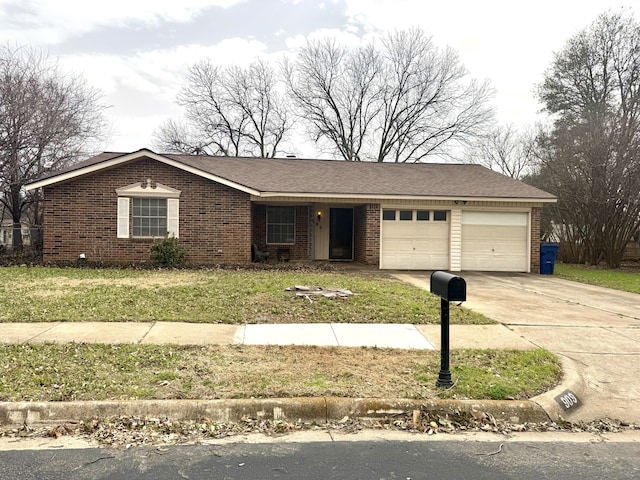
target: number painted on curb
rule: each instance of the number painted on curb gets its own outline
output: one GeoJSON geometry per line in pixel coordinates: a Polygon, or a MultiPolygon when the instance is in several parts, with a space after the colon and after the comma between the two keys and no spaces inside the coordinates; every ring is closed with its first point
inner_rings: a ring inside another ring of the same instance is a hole
{"type": "Polygon", "coordinates": [[[570,390],[566,390],[559,395],[555,397],[556,402],[562,407],[566,410],[574,409],[582,406],[582,402],[578,398],[576,394],[570,390]]]}

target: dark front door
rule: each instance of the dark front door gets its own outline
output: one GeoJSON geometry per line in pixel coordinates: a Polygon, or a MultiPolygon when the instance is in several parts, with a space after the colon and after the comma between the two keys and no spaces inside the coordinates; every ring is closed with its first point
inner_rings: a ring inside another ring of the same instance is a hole
{"type": "Polygon", "coordinates": [[[329,260],[353,260],[353,208],[330,208],[330,227],[329,260]]]}

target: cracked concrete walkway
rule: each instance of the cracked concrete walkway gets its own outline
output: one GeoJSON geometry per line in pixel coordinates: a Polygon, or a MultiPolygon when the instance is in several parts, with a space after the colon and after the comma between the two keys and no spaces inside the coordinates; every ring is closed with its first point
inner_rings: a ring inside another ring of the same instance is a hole
{"type": "MultiPolygon", "coordinates": [[[[640,295],[564,280],[553,276],[529,274],[465,273],[460,274],[467,282],[467,300],[465,307],[483,314],[499,322],[520,338],[571,360],[585,383],[581,393],[584,405],[565,417],[572,421],[588,421],[606,417],[640,424],[640,295]]],[[[395,277],[429,290],[430,272],[416,273],[397,273],[395,277]]]]}

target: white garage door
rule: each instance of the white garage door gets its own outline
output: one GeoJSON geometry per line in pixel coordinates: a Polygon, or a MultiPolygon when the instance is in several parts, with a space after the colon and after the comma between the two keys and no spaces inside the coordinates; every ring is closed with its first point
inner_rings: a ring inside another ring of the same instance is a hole
{"type": "Polygon", "coordinates": [[[462,248],[461,267],[463,271],[499,271],[526,272],[528,268],[528,213],[482,212],[476,212],[462,211],[462,248]]]}
{"type": "Polygon", "coordinates": [[[449,268],[450,232],[450,212],[419,209],[383,209],[383,217],[381,231],[381,268],[386,269],[432,270],[449,268]]]}

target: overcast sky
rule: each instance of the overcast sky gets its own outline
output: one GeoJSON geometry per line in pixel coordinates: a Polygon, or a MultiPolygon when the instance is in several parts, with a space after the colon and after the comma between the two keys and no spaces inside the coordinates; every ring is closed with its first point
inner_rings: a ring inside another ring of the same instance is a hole
{"type": "MultiPolygon", "coordinates": [[[[249,63],[257,57],[276,59],[286,52],[293,52],[308,37],[331,35],[350,42],[364,36],[374,36],[388,30],[418,26],[430,34],[437,45],[454,47],[473,77],[490,80],[496,92],[495,103],[498,121],[502,123],[534,124],[539,107],[532,92],[552,60],[554,52],[562,49],[567,39],[609,9],[617,11],[623,8],[640,18],[640,0],[546,0],[528,1],[506,0],[330,0],[324,1],[294,0],[0,0],[0,40],[6,44],[26,44],[43,49],[51,56],[58,58],[63,69],[81,73],[90,83],[104,92],[114,133],[101,149],[112,151],[131,151],[151,146],[152,132],[167,119],[181,115],[174,101],[188,66],[207,57],[216,63],[249,63]]],[[[306,146],[298,155],[314,156],[313,147],[306,146]]]]}

